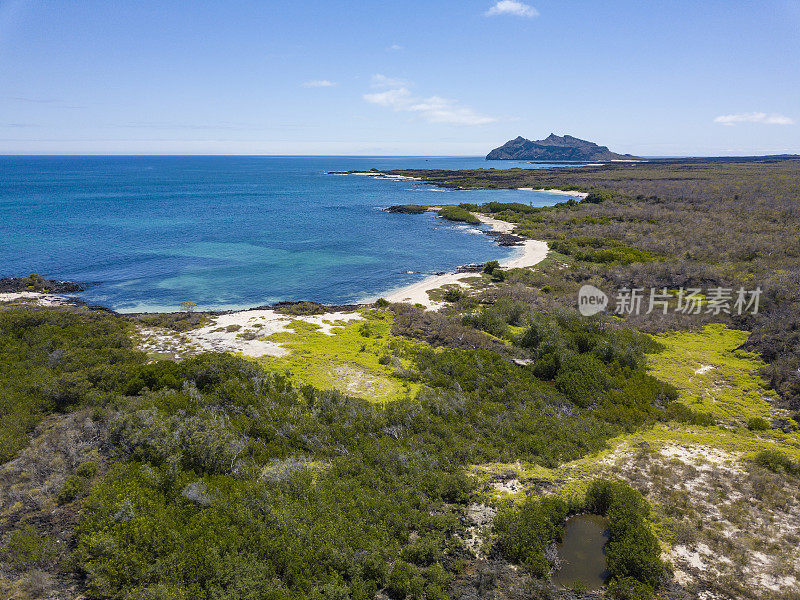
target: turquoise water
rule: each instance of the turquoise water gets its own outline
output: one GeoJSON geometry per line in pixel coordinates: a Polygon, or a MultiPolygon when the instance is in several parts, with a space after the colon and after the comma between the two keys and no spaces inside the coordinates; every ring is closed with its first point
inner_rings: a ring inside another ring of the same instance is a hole
{"type": "Polygon", "coordinates": [[[35,272],[48,277],[90,283],[79,299],[122,311],[175,310],[183,300],[195,301],[201,309],[247,308],[286,300],[311,300],[327,303],[353,302],[418,280],[431,273],[451,270],[463,264],[507,257],[514,249],[501,248],[469,226],[453,224],[430,215],[414,216],[384,213],[381,209],[394,204],[480,203],[492,200],[524,202],[543,207],[565,199],[552,193],[510,190],[452,191],[418,183],[353,176],[326,175],[327,171],[409,168],[533,167],[529,162],[487,162],[480,158],[388,157],[117,157],[0,157],[0,276],[19,276],[35,272]]]}

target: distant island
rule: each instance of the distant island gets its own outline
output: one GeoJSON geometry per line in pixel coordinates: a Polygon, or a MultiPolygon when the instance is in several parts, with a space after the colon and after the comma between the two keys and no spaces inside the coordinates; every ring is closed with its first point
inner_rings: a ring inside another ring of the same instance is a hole
{"type": "Polygon", "coordinates": [[[486,156],[486,160],[548,160],[593,161],[628,160],[640,158],[629,154],[620,154],[612,152],[606,147],[568,135],[559,136],[552,133],[543,140],[532,141],[520,136],[493,150],[486,156]]]}

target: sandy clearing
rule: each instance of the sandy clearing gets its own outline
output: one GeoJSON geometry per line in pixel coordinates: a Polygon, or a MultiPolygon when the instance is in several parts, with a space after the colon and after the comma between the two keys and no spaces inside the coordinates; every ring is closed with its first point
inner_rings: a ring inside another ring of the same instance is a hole
{"type": "Polygon", "coordinates": [[[276,333],[291,331],[291,323],[301,321],[316,326],[318,332],[327,335],[335,335],[334,328],[350,321],[363,319],[362,314],[355,312],[331,312],[318,315],[301,316],[285,315],[270,309],[264,309],[239,311],[210,317],[209,323],[201,328],[178,333],[161,328],[138,327],[139,348],[151,354],[165,353],[180,357],[204,351],[236,353],[251,357],[270,356],[281,357],[290,353],[280,342],[262,339],[276,333]]]}
{"type": "Polygon", "coordinates": [[[284,356],[289,353],[279,342],[258,339],[289,330],[289,325],[294,321],[303,321],[317,326],[320,332],[327,335],[333,335],[332,328],[341,323],[363,319],[362,315],[356,312],[338,313],[334,312],[308,316],[297,316],[280,314],[272,309],[242,311],[220,315],[212,318],[211,323],[201,328],[185,332],[184,336],[204,350],[233,352],[249,356],[284,356]],[[255,336],[254,339],[247,339],[242,335],[255,336]]]}
{"type": "Polygon", "coordinates": [[[492,488],[496,491],[502,493],[510,494],[514,494],[522,490],[523,486],[519,479],[510,479],[512,480],[496,482],[491,483],[492,488]]]}
{"type": "Polygon", "coordinates": [[[721,468],[725,467],[733,468],[736,464],[741,455],[706,446],[700,445],[688,445],[670,444],[662,446],[659,450],[660,454],[668,459],[676,459],[686,464],[692,465],[699,469],[714,467],[721,468]]]}

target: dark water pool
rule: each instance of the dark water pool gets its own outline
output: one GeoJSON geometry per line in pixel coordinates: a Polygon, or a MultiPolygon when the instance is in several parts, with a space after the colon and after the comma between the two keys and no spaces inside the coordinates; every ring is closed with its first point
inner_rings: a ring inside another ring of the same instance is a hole
{"type": "Polygon", "coordinates": [[[553,580],[557,583],[566,587],[570,587],[583,584],[589,590],[597,590],[602,587],[607,576],[607,568],[604,547],[608,539],[608,520],[604,517],[592,514],[581,514],[569,518],[566,522],[563,541],[557,545],[558,553],[561,563],[561,567],[554,575],[553,580]]]}

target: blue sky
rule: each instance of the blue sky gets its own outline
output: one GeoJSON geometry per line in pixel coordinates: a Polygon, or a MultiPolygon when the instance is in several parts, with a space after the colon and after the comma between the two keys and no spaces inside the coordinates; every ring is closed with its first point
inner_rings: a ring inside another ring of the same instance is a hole
{"type": "Polygon", "coordinates": [[[479,155],[519,134],[536,140],[551,133],[568,133],[638,155],[703,155],[800,153],[800,1],[571,1],[515,0],[288,2],[270,1],[0,0],[0,153],[403,154],[479,155]]]}

